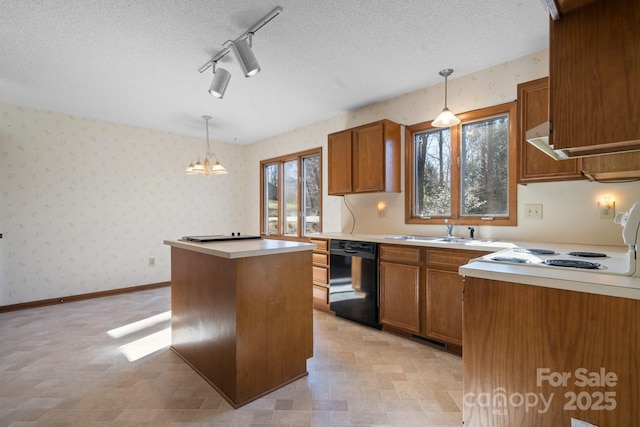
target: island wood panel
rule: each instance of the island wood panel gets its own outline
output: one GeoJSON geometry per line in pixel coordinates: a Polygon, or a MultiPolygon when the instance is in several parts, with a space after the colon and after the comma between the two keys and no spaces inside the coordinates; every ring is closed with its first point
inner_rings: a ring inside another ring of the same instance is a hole
{"type": "Polygon", "coordinates": [[[463,417],[465,426],[569,426],[572,417],[600,426],[631,426],[640,418],[640,357],[640,301],[606,296],[476,278],[466,278],[464,286],[463,365],[464,408],[463,417]],[[615,386],[579,386],[576,370],[581,368],[600,373],[601,367],[608,373],[615,373],[617,381],[615,386]],[[560,373],[568,372],[570,376],[564,385],[543,381],[538,385],[538,368],[560,373]],[[552,398],[546,411],[542,403],[527,410],[525,405],[513,405],[519,395],[527,396],[533,400],[534,395],[552,398]],[[576,409],[566,409],[574,395],[578,397],[576,409]],[[606,393],[614,393],[612,401],[601,398],[606,393]]]}
{"type": "Polygon", "coordinates": [[[228,259],[172,247],[172,348],[207,380],[235,407],[241,406],[265,394],[306,374],[306,359],[313,356],[312,318],[311,251],[294,252],[235,259],[228,259]]]}

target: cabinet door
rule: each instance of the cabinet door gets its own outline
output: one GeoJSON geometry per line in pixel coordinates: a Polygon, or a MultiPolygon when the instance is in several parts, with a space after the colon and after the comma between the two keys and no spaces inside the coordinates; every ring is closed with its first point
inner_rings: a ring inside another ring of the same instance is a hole
{"type": "Polygon", "coordinates": [[[340,132],[328,135],[328,194],[333,195],[341,195],[352,192],[352,134],[351,130],[340,132]]]}
{"type": "Polygon", "coordinates": [[[377,123],[370,126],[358,128],[353,131],[353,150],[354,154],[353,165],[353,191],[358,192],[385,191],[385,148],[384,125],[381,123],[377,123]]]}
{"type": "Polygon", "coordinates": [[[548,77],[542,78],[517,85],[518,97],[518,164],[519,168],[518,175],[518,182],[522,184],[537,182],[584,179],[580,171],[581,159],[572,159],[556,161],[526,141],[526,131],[549,120],[549,92],[548,77]]]}
{"type": "Polygon", "coordinates": [[[419,285],[420,283],[420,266],[391,263],[381,261],[380,266],[380,323],[409,332],[414,333],[420,333],[419,285]]]}
{"type": "Polygon", "coordinates": [[[611,154],[607,155],[587,157],[582,160],[584,173],[589,179],[598,180],[604,180],[635,179],[640,178],[640,152],[628,152],[630,153],[611,154]]]}
{"type": "Polygon", "coordinates": [[[597,1],[564,14],[560,20],[552,21],[550,31],[550,77],[551,115],[553,122],[552,143],[555,149],[562,149],[575,155],[602,154],[640,148],[640,29],[638,22],[640,7],[638,0],[609,0],[597,1]]]}
{"type": "Polygon", "coordinates": [[[427,269],[426,274],[426,289],[425,336],[440,342],[458,345],[462,346],[462,296],[463,288],[462,277],[455,272],[427,269]]]}

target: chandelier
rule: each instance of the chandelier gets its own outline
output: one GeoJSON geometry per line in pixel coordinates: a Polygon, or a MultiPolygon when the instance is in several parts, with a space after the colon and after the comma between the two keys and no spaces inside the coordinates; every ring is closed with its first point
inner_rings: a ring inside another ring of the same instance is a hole
{"type": "Polygon", "coordinates": [[[206,132],[207,150],[204,156],[204,160],[201,162],[199,157],[194,165],[193,160],[186,169],[184,174],[193,175],[200,175],[204,176],[215,175],[221,175],[229,173],[217,159],[214,153],[211,152],[209,137],[209,127],[208,123],[212,116],[204,115],[202,117],[206,123],[206,132]],[[211,164],[211,160],[216,160],[213,164],[211,164]]]}

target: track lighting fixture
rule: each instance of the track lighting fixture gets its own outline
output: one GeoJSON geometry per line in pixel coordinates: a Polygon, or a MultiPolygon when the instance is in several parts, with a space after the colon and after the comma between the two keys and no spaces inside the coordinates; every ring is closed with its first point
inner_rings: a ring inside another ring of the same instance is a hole
{"type": "Polygon", "coordinates": [[[204,162],[201,162],[199,158],[196,163],[191,162],[185,171],[185,174],[190,175],[201,175],[203,176],[227,174],[228,172],[217,159],[214,153],[211,152],[209,138],[209,127],[208,123],[212,116],[204,115],[202,117],[206,123],[206,132],[207,150],[204,157],[204,162]],[[210,156],[215,162],[212,167],[210,160],[210,156]]]}
{"type": "Polygon", "coordinates": [[[445,77],[445,106],[441,113],[438,116],[432,123],[432,127],[451,127],[456,125],[460,123],[460,119],[459,119],[448,109],[447,104],[447,77],[453,73],[453,69],[445,69],[438,72],[441,76],[445,77]]]}
{"type": "Polygon", "coordinates": [[[210,94],[218,98],[223,98],[226,89],[230,79],[231,75],[228,71],[222,68],[218,68],[216,71],[216,63],[213,63],[212,67],[214,76],[209,91],[210,94]]]}
{"type": "Polygon", "coordinates": [[[282,12],[282,8],[278,6],[236,39],[227,41],[223,43],[224,48],[198,69],[201,74],[210,67],[213,67],[214,77],[209,90],[212,95],[217,97],[222,98],[232,75],[226,70],[222,68],[216,69],[217,62],[225,56],[232,50],[243,72],[246,77],[251,77],[257,74],[261,69],[252,50],[252,38],[256,32],[282,12]]]}
{"type": "Polygon", "coordinates": [[[249,36],[243,39],[237,40],[231,43],[231,48],[232,48],[246,78],[247,77],[251,77],[255,75],[260,71],[260,67],[252,51],[252,35],[250,32],[249,36]]]}

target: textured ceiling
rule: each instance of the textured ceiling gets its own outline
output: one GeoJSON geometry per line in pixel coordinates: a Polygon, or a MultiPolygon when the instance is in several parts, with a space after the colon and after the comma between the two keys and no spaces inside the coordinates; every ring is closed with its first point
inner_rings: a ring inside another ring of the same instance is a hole
{"type": "Polygon", "coordinates": [[[442,82],[438,72],[445,67],[456,70],[450,79],[548,48],[548,15],[541,0],[277,0],[49,0],[0,0],[0,102],[42,109],[201,137],[205,134],[202,114],[211,115],[211,139],[241,143],[249,143],[356,109],[360,107],[442,82]],[[257,76],[245,79],[231,54],[218,63],[233,75],[223,100],[207,94],[212,77],[211,68],[200,75],[197,70],[217,52],[225,41],[237,37],[278,5],[284,11],[255,34],[252,47],[262,70],[257,76]]]}

